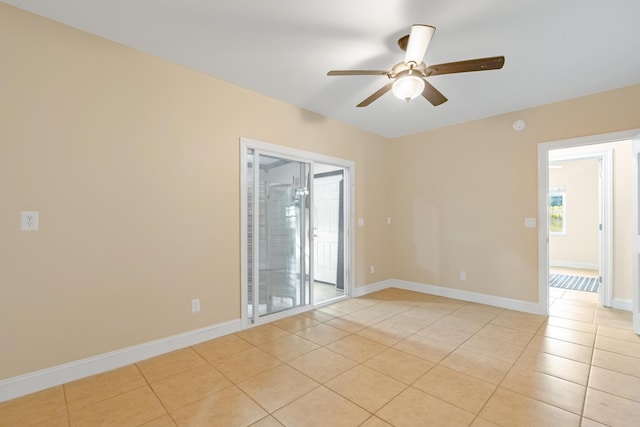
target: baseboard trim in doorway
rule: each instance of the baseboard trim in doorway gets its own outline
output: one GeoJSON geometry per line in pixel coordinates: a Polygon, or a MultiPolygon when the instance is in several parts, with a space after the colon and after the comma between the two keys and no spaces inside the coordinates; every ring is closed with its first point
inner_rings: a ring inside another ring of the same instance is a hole
{"type": "Polygon", "coordinates": [[[539,305],[536,303],[467,291],[432,285],[395,279],[392,279],[354,288],[354,296],[358,297],[366,295],[370,293],[383,290],[391,287],[434,295],[457,299],[465,301],[494,306],[528,313],[541,314],[539,305]]]}
{"type": "Polygon", "coordinates": [[[91,357],[6,379],[0,381],[0,402],[10,400],[28,394],[115,369],[153,357],[223,336],[241,330],[241,321],[238,319],[187,332],[91,357]]]}
{"type": "Polygon", "coordinates": [[[627,311],[633,311],[633,302],[631,299],[613,298],[612,308],[627,311]]]}

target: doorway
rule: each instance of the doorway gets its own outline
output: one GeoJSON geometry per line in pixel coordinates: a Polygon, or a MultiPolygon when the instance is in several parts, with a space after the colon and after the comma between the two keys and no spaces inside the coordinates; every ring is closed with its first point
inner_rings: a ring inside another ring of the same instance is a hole
{"type": "Polygon", "coordinates": [[[245,328],[303,312],[325,303],[349,296],[353,281],[352,273],[353,239],[353,182],[354,166],[352,162],[247,139],[241,137],[241,253],[242,321],[245,328]],[[332,287],[332,293],[322,292],[321,286],[332,287]]]}
{"type": "MultiPolygon", "coordinates": [[[[628,255],[631,251],[632,234],[631,191],[633,183],[631,172],[631,140],[638,135],[638,130],[627,131],[542,143],[538,145],[538,216],[539,220],[538,239],[538,267],[539,313],[549,314],[550,296],[548,278],[550,267],[549,249],[551,218],[549,214],[550,186],[550,167],[554,160],[565,160],[578,157],[598,159],[601,175],[599,208],[600,219],[597,226],[599,233],[599,262],[598,271],[603,283],[598,302],[602,306],[631,311],[638,298],[631,295],[637,291],[638,281],[632,278],[634,269],[628,255]],[[570,150],[578,148],[582,150],[580,156],[570,150]],[[552,158],[554,154],[562,153],[565,158],[552,158]]],[[[567,190],[567,217],[570,225],[572,215],[570,194],[567,190]]]]}
{"type": "Polygon", "coordinates": [[[612,148],[601,150],[594,146],[549,150],[548,189],[548,241],[549,269],[548,281],[551,309],[557,299],[578,300],[595,303],[611,308],[611,260],[613,255],[611,241],[612,219],[612,148]]]}

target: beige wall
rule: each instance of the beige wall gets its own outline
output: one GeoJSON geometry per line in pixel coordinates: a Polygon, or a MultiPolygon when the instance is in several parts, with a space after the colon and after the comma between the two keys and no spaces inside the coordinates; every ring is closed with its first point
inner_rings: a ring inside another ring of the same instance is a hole
{"type": "Polygon", "coordinates": [[[549,261],[550,265],[598,269],[599,251],[598,245],[599,239],[598,225],[599,221],[598,186],[599,163],[597,159],[592,158],[552,163],[563,167],[549,170],[549,189],[563,187],[566,192],[566,211],[565,220],[566,234],[549,234],[549,261]]]}
{"type": "Polygon", "coordinates": [[[356,216],[366,218],[365,227],[356,229],[356,286],[396,278],[530,301],[537,299],[537,239],[535,230],[522,228],[523,217],[536,217],[536,146],[538,142],[640,127],[639,86],[432,131],[390,141],[190,70],[18,10],[0,3],[0,190],[0,307],[1,379],[230,320],[240,318],[239,136],[353,160],[356,164],[356,216]],[[22,210],[40,211],[40,232],[18,231],[18,213],[22,210]],[[528,122],[526,131],[514,134],[510,124],[518,117],[528,122]],[[190,299],[200,297],[203,311],[197,315],[190,314],[190,299]],[[459,282],[458,270],[466,270],[468,280],[459,282]],[[393,216],[393,225],[386,225],[386,216],[393,216]],[[376,274],[369,274],[369,265],[376,265],[376,274]]]}
{"type": "Polygon", "coordinates": [[[230,320],[240,318],[239,140],[241,136],[352,160],[356,162],[356,215],[366,217],[366,227],[356,229],[356,286],[391,278],[387,255],[387,161],[390,143],[385,139],[122,46],[21,11],[0,2],[0,229],[0,307],[1,379],[230,320]],[[19,211],[39,210],[40,232],[19,232],[19,211]],[[190,313],[191,298],[200,298],[202,310],[197,316],[190,313]],[[370,264],[376,264],[376,274],[367,272],[370,264]]]}
{"type": "MultiPolygon", "coordinates": [[[[537,217],[537,144],[544,142],[640,128],[640,85],[616,90],[399,138],[393,141],[391,207],[395,220],[391,228],[391,256],[395,278],[533,302],[538,302],[537,252],[538,240],[537,230],[523,228],[524,217],[537,217]],[[513,132],[511,125],[517,119],[525,119],[527,126],[523,132],[513,132]],[[467,280],[459,281],[459,271],[465,271],[467,280]]],[[[617,293],[614,286],[614,298],[628,298],[626,292],[617,293]]],[[[622,206],[630,206],[629,200],[619,200],[622,206]]]]}

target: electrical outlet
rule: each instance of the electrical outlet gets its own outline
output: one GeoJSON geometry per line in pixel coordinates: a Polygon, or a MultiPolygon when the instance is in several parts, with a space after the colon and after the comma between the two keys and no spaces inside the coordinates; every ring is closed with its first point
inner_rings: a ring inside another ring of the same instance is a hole
{"type": "Polygon", "coordinates": [[[459,279],[462,281],[466,280],[466,273],[464,271],[460,271],[459,274],[459,279]]]}
{"type": "Polygon", "coordinates": [[[370,266],[370,273],[373,274],[375,273],[375,268],[372,264],[372,266],[370,266]]]}
{"type": "Polygon", "coordinates": [[[21,211],[20,214],[20,231],[38,231],[38,223],[39,215],[37,211],[21,211]]]}
{"type": "Polygon", "coordinates": [[[200,300],[198,299],[193,299],[191,302],[191,307],[192,313],[196,313],[200,312],[200,300]]]}

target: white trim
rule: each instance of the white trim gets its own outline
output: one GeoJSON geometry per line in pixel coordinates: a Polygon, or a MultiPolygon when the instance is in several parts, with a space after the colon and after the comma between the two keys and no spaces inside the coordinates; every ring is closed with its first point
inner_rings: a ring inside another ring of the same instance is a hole
{"type": "Polygon", "coordinates": [[[633,309],[633,300],[631,299],[613,298],[612,308],[622,310],[628,311],[632,311],[633,309]]]}
{"type": "Polygon", "coordinates": [[[394,279],[383,281],[356,288],[356,296],[362,296],[392,287],[395,288],[451,298],[465,301],[494,306],[507,309],[537,314],[541,314],[537,303],[507,298],[467,291],[452,288],[394,279]]]}
{"type": "Polygon", "coordinates": [[[102,373],[153,357],[190,346],[236,332],[241,330],[241,320],[237,319],[198,329],[137,345],[33,372],[0,381],[0,402],[16,398],[31,393],[70,382],[75,380],[102,373]]]}
{"type": "Polygon", "coordinates": [[[549,266],[552,267],[566,268],[579,269],[594,270],[598,271],[600,267],[596,264],[592,264],[576,262],[558,260],[560,261],[550,260],[549,262],[549,266]]]}

